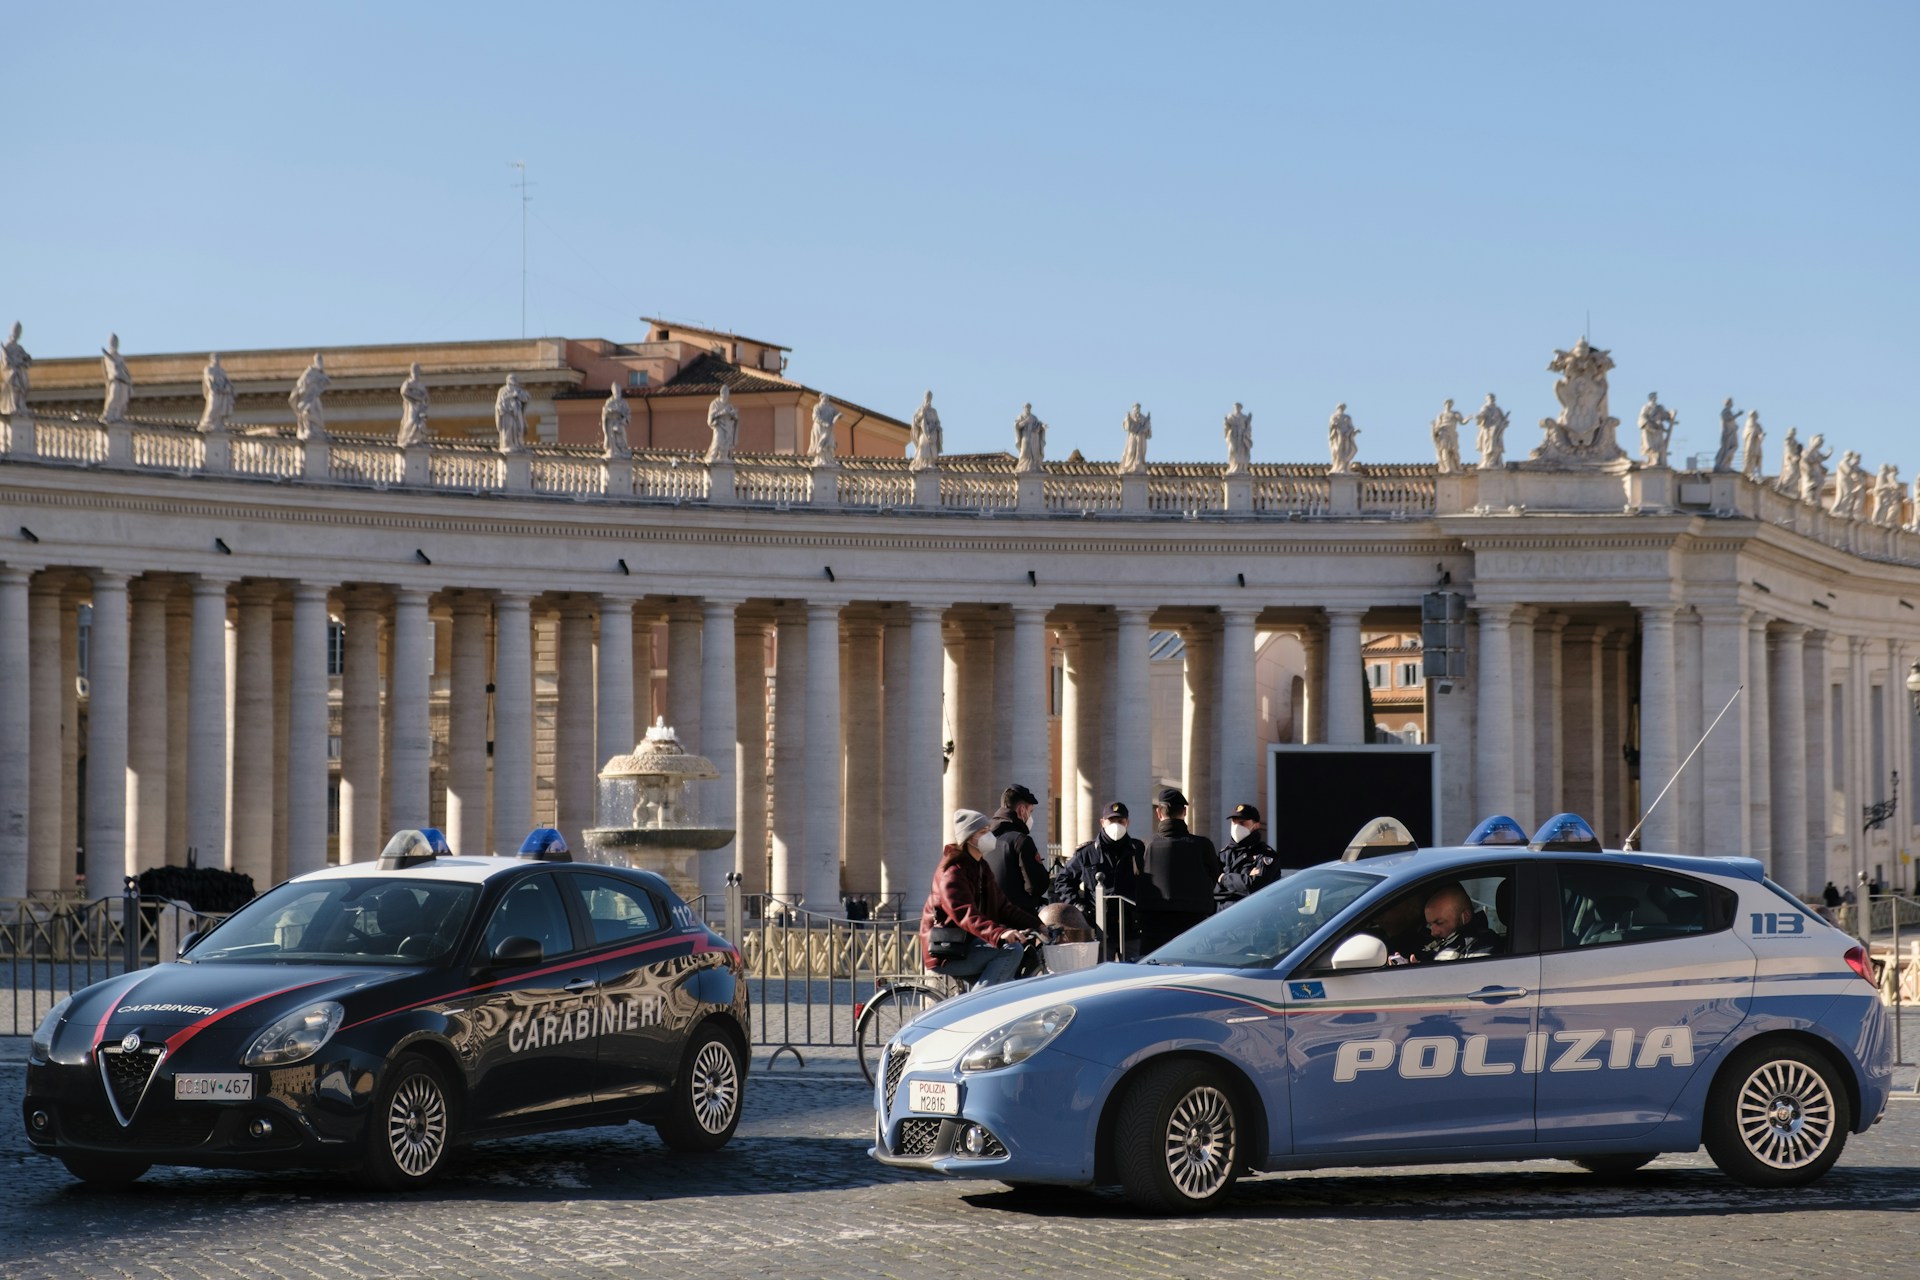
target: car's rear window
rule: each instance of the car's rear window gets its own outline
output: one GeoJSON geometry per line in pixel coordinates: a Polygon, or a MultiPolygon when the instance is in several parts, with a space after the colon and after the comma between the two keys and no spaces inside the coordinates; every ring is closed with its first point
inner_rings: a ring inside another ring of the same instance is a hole
{"type": "Polygon", "coordinates": [[[1546,942],[1549,949],[1576,949],[1704,934],[1727,929],[1733,918],[1735,895],[1724,887],[1653,868],[1612,863],[1567,862],[1558,865],[1560,912],[1558,942],[1554,935],[1555,921],[1547,921],[1546,942]]]}

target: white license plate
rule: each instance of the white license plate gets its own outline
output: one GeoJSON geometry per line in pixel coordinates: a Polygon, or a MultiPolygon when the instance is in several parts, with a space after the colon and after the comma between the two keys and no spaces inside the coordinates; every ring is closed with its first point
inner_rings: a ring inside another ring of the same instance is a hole
{"type": "Polygon", "coordinates": [[[250,1100],[254,1095],[254,1076],[250,1073],[228,1074],[183,1074],[175,1077],[175,1099],[226,1100],[250,1100]]]}
{"type": "Polygon", "coordinates": [[[943,1115],[956,1115],[958,1111],[958,1085],[952,1082],[920,1080],[912,1080],[909,1104],[911,1111],[943,1115]]]}

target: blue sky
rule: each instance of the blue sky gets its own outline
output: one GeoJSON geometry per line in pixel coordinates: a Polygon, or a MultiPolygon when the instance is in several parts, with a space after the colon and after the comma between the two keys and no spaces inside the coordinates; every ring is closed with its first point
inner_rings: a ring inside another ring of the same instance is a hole
{"type": "Polygon", "coordinates": [[[1362,431],[1360,461],[1429,461],[1428,422],[1448,395],[1468,409],[1493,389],[1513,415],[1508,456],[1524,456],[1555,407],[1545,362],[1584,330],[1614,354],[1613,409],[1632,448],[1635,408],[1651,389],[1681,415],[1675,453],[1713,452],[1721,398],[1761,411],[1771,468],[1788,425],[1917,474],[1912,354],[1920,346],[1915,127],[1920,124],[1920,4],[1716,4],[771,4],[8,7],[8,170],[0,323],[18,316],[36,356],[92,353],[116,329],[129,352],[509,337],[520,333],[520,207],[510,161],[525,160],[531,181],[529,332],[633,339],[649,313],[789,344],[795,377],[902,417],[932,387],[952,451],[1007,448],[1022,401],[1050,423],[1049,453],[1118,457],[1122,415],[1136,399],[1155,415],[1155,460],[1222,458],[1221,417],[1236,399],[1254,412],[1256,461],[1324,461],[1326,415],[1344,399],[1362,431]]]}

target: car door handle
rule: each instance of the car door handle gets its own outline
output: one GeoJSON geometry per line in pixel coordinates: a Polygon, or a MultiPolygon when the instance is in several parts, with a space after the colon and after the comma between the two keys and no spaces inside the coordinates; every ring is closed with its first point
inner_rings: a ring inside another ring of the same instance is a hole
{"type": "Polygon", "coordinates": [[[1485,1002],[1497,1002],[1524,997],[1528,994],[1527,989],[1516,987],[1489,987],[1467,994],[1466,999],[1485,1002]]]}
{"type": "Polygon", "coordinates": [[[581,977],[568,982],[563,988],[566,992],[575,994],[589,990],[597,985],[596,979],[581,977]]]}

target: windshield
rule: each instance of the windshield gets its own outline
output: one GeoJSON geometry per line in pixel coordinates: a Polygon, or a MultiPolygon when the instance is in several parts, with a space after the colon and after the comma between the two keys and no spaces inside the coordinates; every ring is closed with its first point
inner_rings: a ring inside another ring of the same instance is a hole
{"type": "Polygon", "coordinates": [[[1290,875],[1196,925],[1147,957],[1151,964],[1269,968],[1376,885],[1384,877],[1343,868],[1316,868],[1290,875]]]}
{"type": "Polygon", "coordinates": [[[284,883],[246,905],[206,936],[184,957],[192,962],[273,962],[393,965],[415,965],[442,960],[457,943],[478,895],[477,885],[367,877],[284,883]]]}

